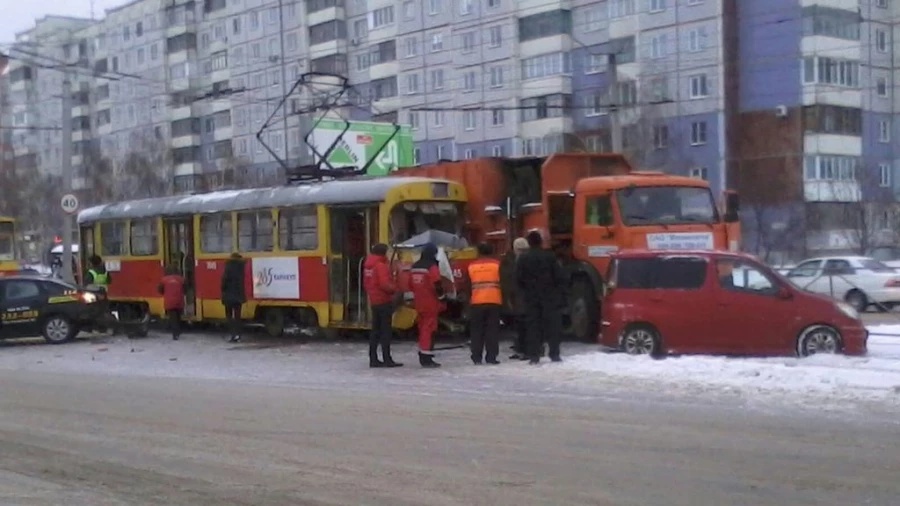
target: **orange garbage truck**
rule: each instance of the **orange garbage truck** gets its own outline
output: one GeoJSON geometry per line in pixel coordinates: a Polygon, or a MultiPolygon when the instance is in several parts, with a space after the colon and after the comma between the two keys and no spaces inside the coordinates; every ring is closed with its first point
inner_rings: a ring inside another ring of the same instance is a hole
{"type": "Polygon", "coordinates": [[[657,172],[635,170],[621,154],[557,153],[547,157],[487,158],[450,162],[401,169],[392,174],[438,178],[462,183],[466,188],[468,199],[465,224],[465,237],[471,243],[492,242],[497,251],[508,251],[514,239],[534,230],[540,231],[559,257],[567,273],[569,301],[565,328],[574,338],[595,343],[599,329],[599,312],[611,252],[628,249],[706,250],[738,250],[740,245],[739,200],[737,193],[726,191],[719,206],[707,181],[657,172]]]}

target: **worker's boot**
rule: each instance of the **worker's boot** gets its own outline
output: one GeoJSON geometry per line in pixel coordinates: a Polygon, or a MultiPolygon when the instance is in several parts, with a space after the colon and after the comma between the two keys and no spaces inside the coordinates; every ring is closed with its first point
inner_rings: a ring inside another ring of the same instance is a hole
{"type": "Polygon", "coordinates": [[[381,368],[385,366],[383,362],[378,359],[377,348],[377,344],[375,345],[370,345],[369,350],[370,368],[381,368]]]}
{"type": "Polygon", "coordinates": [[[434,361],[433,355],[423,353],[419,351],[419,355],[420,365],[424,368],[437,368],[442,365],[434,361]]]}
{"type": "Polygon", "coordinates": [[[403,365],[402,363],[396,362],[392,359],[391,353],[391,349],[390,344],[384,344],[382,348],[383,366],[390,368],[398,367],[402,367],[403,365]]]}

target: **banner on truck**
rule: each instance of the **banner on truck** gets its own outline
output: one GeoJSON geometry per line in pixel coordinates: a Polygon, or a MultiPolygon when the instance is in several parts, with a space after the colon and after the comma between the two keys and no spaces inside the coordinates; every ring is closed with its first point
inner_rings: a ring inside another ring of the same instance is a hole
{"type": "MultiPolygon", "coordinates": [[[[370,159],[374,158],[367,171],[368,175],[378,176],[385,175],[399,167],[408,167],[414,165],[412,130],[408,125],[402,125],[396,135],[388,142],[395,128],[392,124],[386,123],[350,121],[350,126],[327,159],[331,166],[335,168],[357,167],[362,168],[370,159]],[[384,146],[380,153],[377,151],[384,146]]],[[[345,127],[343,120],[323,119],[313,131],[309,141],[319,153],[324,153],[340,134],[345,127]]],[[[314,155],[317,163],[321,160],[318,155],[314,155]]]]}

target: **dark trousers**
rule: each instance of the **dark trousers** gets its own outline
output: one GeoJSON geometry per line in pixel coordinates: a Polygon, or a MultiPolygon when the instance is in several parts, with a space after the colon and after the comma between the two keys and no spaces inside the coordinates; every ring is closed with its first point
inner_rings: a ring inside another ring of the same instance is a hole
{"type": "Polygon", "coordinates": [[[469,309],[470,323],[470,337],[471,357],[474,362],[482,362],[482,354],[488,362],[496,361],[499,351],[499,337],[501,306],[497,304],[472,304],[469,309]]]}
{"type": "Polygon", "coordinates": [[[369,351],[370,361],[374,362],[378,361],[378,356],[377,352],[379,344],[381,347],[383,360],[388,361],[392,360],[390,348],[392,335],[392,327],[393,303],[386,303],[384,304],[372,305],[372,327],[369,338],[369,351]]]}
{"type": "Polygon", "coordinates": [[[183,310],[181,309],[168,309],[166,312],[167,314],[169,330],[174,338],[180,337],[181,333],[181,321],[183,310]]]}
{"type": "Polygon", "coordinates": [[[530,359],[535,360],[541,358],[544,341],[548,344],[548,355],[552,358],[557,358],[560,354],[561,312],[554,301],[534,300],[527,303],[527,307],[525,323],[527,327],[526,332],[526,354],[530,359]]]}
{"type": "Polygon", "coordinates": [[[241,312],[242,303],[225,303],[227,326],[228,331],[231,337],[235,337],[240,335],[242,329],[241,312]]]}
{"type": "Polygon", "coordinates": [[[516,334],[513,346],[513,349],[516,354],[526,355],[527,348],[526,345],[527,327],[524,314],[513,315],[516,334]]]}

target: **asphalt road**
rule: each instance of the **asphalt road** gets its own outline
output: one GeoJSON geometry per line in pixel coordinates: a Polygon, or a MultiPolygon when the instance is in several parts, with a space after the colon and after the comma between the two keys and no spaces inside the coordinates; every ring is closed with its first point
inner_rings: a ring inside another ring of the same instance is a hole
{"type": "Polygon", "coordinates": [[[895,505],[900,494],[900,457],[896,427],[839,425],[832,421],[797,418],[775,418],[749,413],[609,401],[548,403],[519,398],[501,401],[404,393],[386,385],[367,397],[339,388],[308,388],[201,380],[159,379],[1,371],[0,380],[0,505],[147,505],[279,505],[375,505],[394,506],[417,505],[668,505],[895,505]]]}

